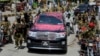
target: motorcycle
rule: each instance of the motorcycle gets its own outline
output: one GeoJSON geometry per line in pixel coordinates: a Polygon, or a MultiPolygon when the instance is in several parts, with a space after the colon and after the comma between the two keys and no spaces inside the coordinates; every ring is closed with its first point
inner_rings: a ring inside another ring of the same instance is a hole
{"type": "Polygon", "coordinates": [[[3,26],[1,26],[0,29],[0,46],[4,45],[3,44],[3,26]]]}
{"type": "Polygon", "coordinates": [[[2,25],[0,28],[0,45],[2,46],[8,43],[9,43],[10,39],[10,34],[8,34],[8,33],[5,29],[4,31],[4,27],[2,25]]]}

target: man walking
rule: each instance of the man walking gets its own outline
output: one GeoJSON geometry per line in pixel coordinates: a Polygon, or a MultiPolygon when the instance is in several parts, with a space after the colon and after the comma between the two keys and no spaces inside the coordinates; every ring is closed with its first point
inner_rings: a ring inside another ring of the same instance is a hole
{"type": "Polygon", "coordinates": [[[98,18],[99,16],[98,20],[100,20],[100,6],[98,4],[98,18]]]}
{"type": "Polygon", "coordinates": [[[21,18],[17,18],[16,23],[15,21],[12,27],[14,29],[14,33],[15,45],[16,45],[15,48],[20,48],[22,45],[23,38],[22,37],[22,31],[23,33],[22,28],[22,23],[20,19],[21,18]]]}
{"type": "Polygon", "coordinates": [[[2,20],[2,11],[0,9],[0,23],[2,20]]]}

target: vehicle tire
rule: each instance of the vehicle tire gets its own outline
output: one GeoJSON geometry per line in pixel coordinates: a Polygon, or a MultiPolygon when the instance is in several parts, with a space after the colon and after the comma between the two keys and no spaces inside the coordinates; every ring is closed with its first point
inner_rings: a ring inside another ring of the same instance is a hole
{"type": "Polygon", "coordinates": [[[3,45],[2,41],[1,43],[0,41],[0,47],[4,46],[3,45]]]}
{"type": "Polygon", "coordinates": [[[62,50],[62,53],[65,54],[67,53],[67,50],[62,50]]]}
{"type": "Polygon", "coordinates": [[[5,36],[3,39],[3,44],[7,44],[5,43],[7,42],[5,36]]]}
{"type": "Polygon", "coordinates": [[[66,54],[67,52],[67,46],[65,45],[66,46],[62,51],[63,54],[66,54]]]}
{"type": "Polygon", "coordinates": [[[33,50],[30,48],[28,48],[28,52],[31,52],[33,50]]]}

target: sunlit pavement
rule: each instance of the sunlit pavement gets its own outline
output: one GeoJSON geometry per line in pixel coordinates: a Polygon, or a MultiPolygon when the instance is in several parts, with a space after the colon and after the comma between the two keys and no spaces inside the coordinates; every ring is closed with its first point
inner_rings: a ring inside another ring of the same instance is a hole
{"type": "MultiPolygon", "coordinates": [[[[31,52],[28,52],[27,48],[25,43],[23,43],[23,48],[22,49],[18,49],[14,48],[16,46],[13,44],[8,44],[2,47],[2,51],[0,52],[0,56],[79,56],[79,52],[78,54],[79,49],[80,49],[78,44],[77,43],[77,38],[72,44],[68,46],[68,52],[65,54],[59,54],[60,52],[57,53],[56,51],[54,54],[49,53],[48,55],[47,52],[46,52],[39,50],[39,54],[38,52],[34,52],[37,50],[33,50],[33,52],[29,53],[31,52]],[[40,54],[40,52],[43,52],[43,54],[40,54]]],[[[71,37],[70,36],[70,38],[71,38],[71,37]]]]}

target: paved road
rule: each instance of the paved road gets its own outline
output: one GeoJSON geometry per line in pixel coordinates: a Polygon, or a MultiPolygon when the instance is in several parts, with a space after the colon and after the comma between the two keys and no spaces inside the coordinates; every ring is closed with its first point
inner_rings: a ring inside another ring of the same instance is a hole
{"type": "MultiPolygon", "coordinates": [[[[1,53],[0,51],[0,56],[50,56],[52,55],[50,54],[42,54],[32,53],[28,53],[28,51],[26,47],[23,49],[18,49],[20,50],[13,48],[16,46],[13,44],[7,44],[9,45],[4,45],[6,46],[2,47],[1,53]]],[[[75,37],[74,33],[72,36],[71,34],[68,38],[69,40],[67,41],[70,41],[70,42],[68,42],[72,44],[68,46],[68,53],[66,54],[60,54],[62,55],[57,54],[53,54],[52,56],[79,56],[79,53],[78,52],[80,48],[79,49],[79,45],[77,45],[77,40],[73,40],[75,41],[72,40],[75,39],[74,35],[75,37]],[[72,43],[71,41],[73,41],[72,43]]],[[[12,24],[15,20],[15,17],[11,17],[7,18],[11,21],[12,24]]],[[[23,45],[24,46],[26,46],[25,42],[23,45]]],[[[33,16],[34,16],[34,15],[33,14],[33,16]]]]}
{"type": "MultiPolygon", "coordinates": [[[[0,56],[79,56],[79,53],[78,52],[80,48],[78,44],[77,45],[78,40],[76,38],[75,40],[75,35],[73,34],[68,37],[68,41],[69,47],[68,45],[68,50],[67,54],[59,54],[61,55],[57,54],[39,54],[32,52],[34,53],[29,53],[27,47],[26,49],[26,44],[25,43],[23,44],[24,48],[22,49],[17,49],[13,48],[16,46],[13,44],[8,44],[3,47],[2,46],[2,50],[0,50],[0,56]],[[73,42],[73,40],[74,40],[74,41],[73,42]],[[69,44],[70,43],[72,44],[69,44]]],[[[11,22],[12,24],[15,20],[15,17],[9,17],[9,19],[11,22]]],[[[100,28],[100,21],[98,21],[99,25],[99,30],[100,28]]],[[[5,14],[6,14],[6,13],[5,12],[5,14]]]]}
{"type": "MultiPolygon", "coordinates": [[[[0,52],[0,56],[79,56],[78,52],[79,48],[79,45],[77,45],[77,40],[75,41],[74,42],[71,46],[68,46],[68,53],[66,54],[39,54],[32,52],[33,53],[29,53],[26,47],[23,49],[15,49],[14,46],[15,48],[14,44],[9,44],[3,47],[2,46],[2,51],[0,52]]],[[[26,46],[25,42],[23,45],[24,46],[26,46]]],[[[42,51],[41,50],[41,52],[42,52],[42,51]]]]}

